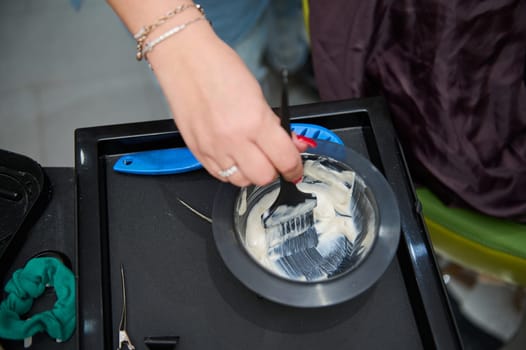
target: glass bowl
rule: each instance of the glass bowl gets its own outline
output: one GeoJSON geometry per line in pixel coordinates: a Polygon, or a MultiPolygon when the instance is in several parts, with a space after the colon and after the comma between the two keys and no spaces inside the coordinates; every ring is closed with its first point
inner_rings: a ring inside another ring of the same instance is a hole
{"type": "Polygon", "coordinates": [[[279,249],[269,241],[269,235],[265,230],[261,217],[274,201],[279,191],[279,180],[264,187],[254,186],[242,188],[237,196],[234,214],[235,230],[240,243],[254,260],[264,268],[279,277],[301,282],[315,282],[338,277],[356,268],[368,255],[376,239],[379,224],[377,200],[362,178],[347,165],[328,156],[307,153],[302,155],[304,166],[304,177],[297,187],[305,193],[315,193],[317,205],[314,209],[314,230],[307,230],[301,233],[280,238],[278,246],[287,247],[279,249]]]}

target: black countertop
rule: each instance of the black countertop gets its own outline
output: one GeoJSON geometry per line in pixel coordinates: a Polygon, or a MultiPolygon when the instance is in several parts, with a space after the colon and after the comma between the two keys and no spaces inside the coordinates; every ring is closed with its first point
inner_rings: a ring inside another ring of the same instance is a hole
{"type": "MultiPolygon", "coordinates": [[[[119,267],[122,262],[127,270],[128,311],[128,333],[137,349],[146,349],[142,339],[147,336],[182,336],[177,349],[317,349],[323,347],[334,349],[453,349],[461,347],[447,299],[402,155],[383,104],[374,99],[291,108],[292,115],[307,123],[317,123],[333,130],[349,145],[370,159],[384,174],[395,191],[400,205],[402,236],[397,255],[381,279],[370,292],[350,302],[323,309],[300,309],[282,306],[259,297],[243,286],[228,270],[217,253],[210,225],[177,203],[176,197],[183,198],[205,213],[210,213],[218,182],[202,171],[174,176],[146,177],[117,174],[111,168],[120,155],[140,150],[182,146],[182,141],[170,120],[105,127],[81,129],[76,134],[76,168],[44,168],[52,187],[52,198],[39,220],[34,224],[6,277],[37,253],[47,250],[60,251],[70,259],[77,277],[78,297],[78,326],[72,338],[65,343],[56,343],[45,334],[34,335],[32,349],[114,349],[118,341],[117,330],[121,308],[119,267]]],[[[37,310],[49,308],[54,301],[52,293],[47,293],[33,306],[37,310]]],[[[0,341],[6,350],[23,349],[22,341],[0,341]]]]}
{"type": "Polygon", "coordinates": [[[366,157],[382,172],[395,192],[400,207],[402,236],[395,259],[377,284],[366,296],[334,307],[317,309],[300,309],[282,306],[261,298],[246,288],[230,273],[217,253],[210,224],[190,212],[177,201],[178,196],[209,216],[219,183],[204,171],[162,176],[140,176],[116,173],[112,168],[121,155],[140,151],[185,146],[171,120],[78,129],[76,133],[76,164],[78,207],[79,326],[83,331],[79,336],[79,349],[114,348],[118,343],[117,330],[121,310],[120,265],[124,264],[127,273],[128,331],[137,349],[147,349],[142,341],[145,336],[176,335],[182,337],[177,349],[315,349],[326,346],[335,349],[361,348],[366,349],[402,348],[407,349],[456,349],[461,347],[447,299],[403,156],[385,106],[380,99],[366,99],[290,107],[294,122],[318,124],[332,130],[342,138],[345,144],[366,157]]]}
{"type": "MultiPolygon", "coordinates": [[[[3,281],[2,286],[10,279],[14,271],[23,267],[27,261],[37,254],[49,250],[61,252],[70,260],[74,270],[76,270],[76,258],[75,195],[74,168],[43,168],[51,188],[51,198],[43,212],[28,233],[3,281]]],[[[45,333],[36,334],[33,338],[33,344],[31,349],[67,350],[78,349],[77,329],[71,339],[62,343],[57,343],[45,333]]],[[[40,298],[36,299],[31,311],[33,314],[51,308],[56,299],[53,290],[47,290],[40,298]]],[[[0,339],[0,344],[7,350],[24,349],[23,341],[11,341],[0,339]]]]}

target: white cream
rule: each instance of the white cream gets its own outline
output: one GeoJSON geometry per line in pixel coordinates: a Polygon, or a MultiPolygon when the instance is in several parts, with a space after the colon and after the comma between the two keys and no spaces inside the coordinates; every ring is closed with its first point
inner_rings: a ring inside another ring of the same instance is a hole
{"type": "MultiPolygon", "coordinates": [[[[320,250],[328,242],[343,234],[353,244],[356,238],[356,232],[351,215],[351,198],[355,177],[355,173],[351,171],[337,171],[326,167],[319,161],[307,160],[304,165],[304,180],[297,185],[299,189],[308,193],[314,193],[317,198],[317,205],[313,212],[316,230],[318,235],[320,250]]],[[[259,263],[279,275],[286,276],[267,255],[267,245],[264,228],[261,217],[264,212],[270,207],[278,196],[279,187],[262,197],[252,208],[247,219],[245,242],[247,250],[259,263]]]]}

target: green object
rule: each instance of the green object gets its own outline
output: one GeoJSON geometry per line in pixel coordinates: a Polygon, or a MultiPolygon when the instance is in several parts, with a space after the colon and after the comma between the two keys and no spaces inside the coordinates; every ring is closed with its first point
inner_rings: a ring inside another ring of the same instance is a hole
{"type": "Polygon", "coordinates": [[[425,188],[417,188],[417,195],[422,204],[424,216],[431,238],[434,247],[448,258],[456,262],[480,272],[489,274],[515,284],[526,285],[526,225],[485,215],[468,209],[448,207],[443,203],[429,190],[425,188]]]}
{"type": "Polygon", "coordinates": [[[37,333],[45,331],[54,339],[62,341],[68,340],[74,332],[76,321],[75,275],[59,259],[48,257],[40,257],[29,260],[25,267],[14,272],[12,278],[4,288],[7,296],[0,305],[0,338],[19,340],[31,337],[37,333]],[[52,309],[33,315],[27,319],[21,318],[30,311],[34,300],[44,292],[47,286],[54,287],[57,299],[52,309]]]}
{"type": "Polygon", "coordinates": [[[526,259],[526,225],[506,220],[495,218],[466,209],[449,207],[442,203],[429,189],[420,188],[416,191],[424,209],[424,215],[466,238],[493,249],[525,259],[526,259]]]}

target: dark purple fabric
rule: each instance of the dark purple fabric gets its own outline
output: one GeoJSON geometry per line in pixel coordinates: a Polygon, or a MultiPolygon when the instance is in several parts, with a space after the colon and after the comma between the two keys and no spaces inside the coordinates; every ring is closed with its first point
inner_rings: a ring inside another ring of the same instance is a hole
{"type": "Polygon", "coordinates": [[[440,183],[472,207],[491,215],[526,222],[526,90],[524,79],[526,56],[526,1],[508,0],[483,1],[479,0],[406,0],[402,1],[372,0],[310,0],[311,41],[316,79],[323,99],[330,100],[360,97],[383,94],[388,102],[396,129],[406,152],[419,163],[440,183]]]}

